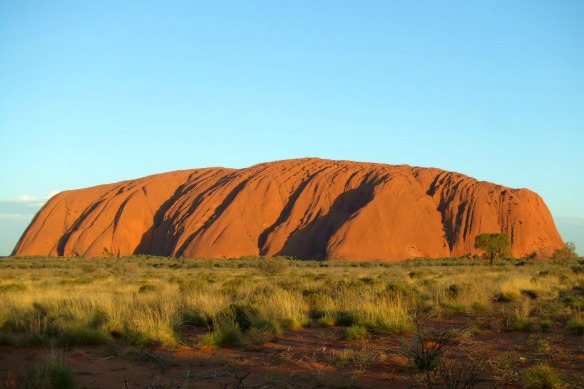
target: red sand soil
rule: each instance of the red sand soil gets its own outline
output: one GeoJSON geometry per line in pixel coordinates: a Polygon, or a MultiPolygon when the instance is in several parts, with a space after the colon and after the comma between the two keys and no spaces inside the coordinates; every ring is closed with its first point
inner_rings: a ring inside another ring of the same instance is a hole
{"type": "MultiPolygon", "coordinates": [[[[268,344],[259,351],[236,349],[205,350],[198,347],[183,346],[175,350],[140,350],[126,345],[118,340],[107,346],[75,348],[56,352],[62,356],[63,364],[73,371],[77,388],[208,388],[237,387],[268,387],[272,388],[309,387],[410,388],[415,382],[416,372],[407,358],[394,353],[399,344],[396,338],[382,336],[363,341],[339,340],[342,328],[306,328],[295,331],[288,331],[277,342],[268,344]],[[380,363],[340,363],[334,359],[335,353],[344,348],[364,352],[380,351],[386,355],[380,363]]],[[[535,337],[546,339],[555,335],[508,332],[498,333],[490,331],[448,346],[447,355],[462,367],[473,356],[486,360],[507,351],[516,351],[523,356],[514,368],[519,371],[538,360],[529,343],[535,337]]],[[[8,387],[32,367],[41,365],[51,351],[46,349],[0,346],[0,386],[8,387]]],[[[579,380],[584,372],[584,346],[581,337],[561,336],[557,344],[563,352],[553,356],[555,365],[566,380],[579,380]]],[[[487,363],[483,363],[484,370],[479,373],[481,380],[477,388],[493,388],[487,363]]],[[[462,327],[464,319],[440,320],[438,326],[443,329],[462,327]]],[[[184,336],[196,345],[202,331],[195,330],[184,336]]]]}
{"type": "Polygon", "coordinates": [[[60,193],[51,199],[38,213],[15,248],[14,255],[50,255],[95,257],[146,254],[172,256],[220,258],[254,255],[286,255],[304,258],[328,258],[334,260],[384,260],[393,261],[416,257],[443,257],[475,254],[474,242],[477,235],[486,232],[505,232],[511,236],[514,256],[518,257],[536,252],[550,253],[564,246],[549,211],[541,198],[527,189],[511,189],[440,169],[307,158],[266,163],[242,169],[211,168],[171,172],[129,181],[60,193]]]}

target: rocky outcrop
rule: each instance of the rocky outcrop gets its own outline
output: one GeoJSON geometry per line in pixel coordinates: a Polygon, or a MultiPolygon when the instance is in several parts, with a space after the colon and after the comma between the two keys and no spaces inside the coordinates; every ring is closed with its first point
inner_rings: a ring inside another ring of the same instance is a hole
{"type": "Polygon", "coordinates": [[[512,189],[438,169],[315,159],[311,158],[264,163],[244,169],[208,168],[166,173],[129,181],[58,193],[37,214],[15,248],[13,255],[48,255],[93,257],[147,254],[181,257],[237,257],[249,255],[286,255],[304,258],[325,258],[335,260],[402,260],[407,258],[461,256],[478,252],[474,247],[475,236],[484,232],[504,232],[510,234],[514,256],[553,250],[564,246],[549,211],[541,198],[535,193],[526,189],[512,189]]]}

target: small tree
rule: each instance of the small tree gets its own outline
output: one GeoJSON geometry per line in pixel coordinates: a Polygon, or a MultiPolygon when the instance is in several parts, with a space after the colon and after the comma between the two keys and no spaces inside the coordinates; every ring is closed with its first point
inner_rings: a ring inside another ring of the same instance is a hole
{"type": "Polygon", "coordinates": [[[552,258],[554,260],[566,260],[577,259],[578,257],[576,250],[575,244],[572,242],[566,242],[565,246],[562,248],[557,250],[553,253],[552,258]]]}
{"type": "Polygon", "coordinates": [[[511,256],[511,243],[508,234],[504,233],[482,233],[475,238],[475,248],[483,250],[483,258],[488,259],[492,265],[495,259],[498,259],[511,256]]]}

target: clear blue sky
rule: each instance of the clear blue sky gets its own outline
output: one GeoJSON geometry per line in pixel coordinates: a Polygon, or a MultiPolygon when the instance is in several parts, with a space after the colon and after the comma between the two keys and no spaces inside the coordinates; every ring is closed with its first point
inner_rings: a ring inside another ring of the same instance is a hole
{"type": "Polygon", "coordinates": [[[307,156],[439,167],[515,188],[526,187],[539,193],[548,205],[565,240],[575,242],[582,254],[584,239],[584,1],[208,1],[0,1],[0,255],[9,253],[35,211],[51,192],[112,182],[173,170],[212,166],[244,167],[260,162],[307,156]]]}

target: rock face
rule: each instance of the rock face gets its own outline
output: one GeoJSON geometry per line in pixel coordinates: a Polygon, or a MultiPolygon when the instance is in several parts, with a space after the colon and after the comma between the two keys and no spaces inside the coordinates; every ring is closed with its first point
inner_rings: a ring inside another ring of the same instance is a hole
{"type": "Polygon", "coordinates": [[[49,255],[94,257],[148,254],[181,257],[237,257],[249,255],[286,255],[304,258],[325,258],[335,260],[400,260],[416,257],[442,257],[475,254],[474,239],[482,232],[506,232],[511,237],[513,255],[521,256],[535,252],[550,252],[564,245],[546,205],[537,194],[525,189],[511,189],[440,169],[315,159],[310,158],[266,163],[243,169],[210,168],[166,173],[129,181],[58,193],[37,214],[15,248],[13,255],[49,255]]]}

